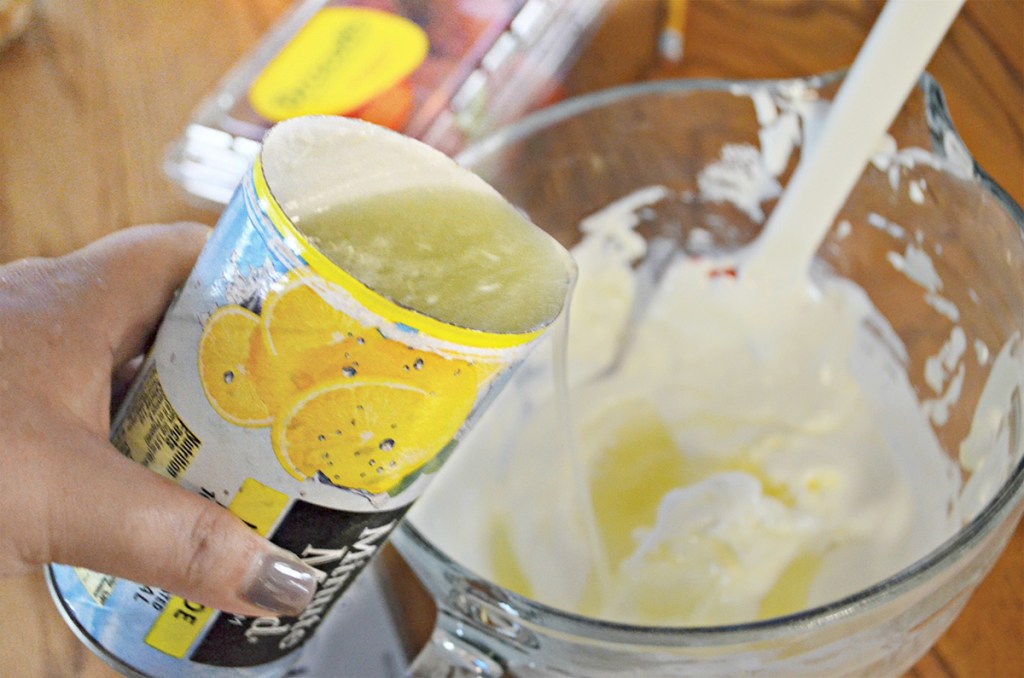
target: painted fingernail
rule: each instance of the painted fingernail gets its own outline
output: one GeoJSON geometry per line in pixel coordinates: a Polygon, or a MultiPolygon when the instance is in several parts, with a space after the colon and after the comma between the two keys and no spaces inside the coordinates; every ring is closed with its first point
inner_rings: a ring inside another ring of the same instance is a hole
{"type": "Polygon", "coordinates": [[[299,615],[310,602],[316,590],[317,578],[317,570],[304,563],[290,553],[283,551],[262,554],[252,568],[249,581],[242,591],[242,596],[249,602],[265,609],[270,612],[286,616],[299,615]]]}

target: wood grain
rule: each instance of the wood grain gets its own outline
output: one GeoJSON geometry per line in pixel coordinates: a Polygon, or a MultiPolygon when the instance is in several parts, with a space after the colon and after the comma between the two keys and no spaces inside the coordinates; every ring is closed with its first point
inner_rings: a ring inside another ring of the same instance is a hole
{"type": "MultiPolygon", "coordinates": [[[[160,170],[164,148],[179,134],[193,107],[290,4],[284,0],[192,0],[188,3],[39,0],[35,19],[25,35],[0,54],[0,91],[4,98],[0,145],[0,262],[28,256],[52,256],[68,252],[113,230],[139,223],[193,219],[213,224],[216,215],[191,206],[160,170]]],[[[802,76],[848,66],[882,6],[877,0],[689,1],[685,57],[679,65],[663,62],[654,43],[663,18],[663,5],[653,0],[620,0],[570,76],[565,91],[579,93],[637,80],[676,77],[766,78],[802,76]]],[[[1024,200],[1024,4],[1019,0],[970,0],[928,68],[946,90],[955,123],[979,162],[1019,203],[1024,200]]],[[[1024,675],[1024,528],[1018,527],[1008,548],[953,627],[908,675],[920,678],[1024,675]]],[[[59,617],[38,574],[0,581],[0,676],[72,676],[92,678],[115,675],[77,641],[59,617]]]]}

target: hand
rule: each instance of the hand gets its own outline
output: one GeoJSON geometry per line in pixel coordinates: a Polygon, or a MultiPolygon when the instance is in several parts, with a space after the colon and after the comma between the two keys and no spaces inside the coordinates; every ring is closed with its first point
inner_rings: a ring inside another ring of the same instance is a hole
{"type": "Polygon", "coordinates": [[[28,572],[50,562],[76,565],[166,589],[191,600],[240,615],[299,614],[315,591],[315,570],[256,534],[223,508],[130,461],[108,442],[113,377],[135,364],[176,289],[185,280],[209,232],[197,223],[132,228],[112,235],[62,258],[22,260],[0,267],[0,577],[28,572]]]}

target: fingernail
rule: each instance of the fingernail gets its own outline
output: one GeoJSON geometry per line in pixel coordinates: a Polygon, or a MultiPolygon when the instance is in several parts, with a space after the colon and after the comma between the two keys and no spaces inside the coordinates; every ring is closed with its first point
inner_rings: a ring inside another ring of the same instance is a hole
{"type": "Polygon", "coordinates": [[[300,614],[310,602],[316,590],[317,578],[317,570],[304,563],[290,553],[283,551],[262,554],[252,568],[249,581],[242,591],[242,595],[245,600],[270,612],[286,616],[294,616],[300,614]]]}

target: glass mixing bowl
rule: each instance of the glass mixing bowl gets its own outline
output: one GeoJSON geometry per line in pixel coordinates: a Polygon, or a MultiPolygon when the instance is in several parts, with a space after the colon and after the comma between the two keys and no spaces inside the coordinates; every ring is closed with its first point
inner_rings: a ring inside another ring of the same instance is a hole
{"type": "MultiPolygon", "coordinates": [[[[934,433],[948,455],[956,460],[979,407],[989,408],[993,433],[981,456],[963,467],[962,528],[930,553],[884,581],[832,603],[780,618],[725,626],[686,628],[632,626],[574,615],[515,594],[466,567],[452,537],[460,520],[443,509],[447,497],[460,490],[444,488],[443,476],[394,536],[394,544],[436,601],[438,612],[433,638],[413,665],[414,675],[684,675],[897,675],[913,665],[951,623],[1004,548],[1024,509],[1021,397],[1024,386],[1024,213],[974,162],[952,126],[940,87],[926,74],[889,131],[899,148],[922,148],[939,160],[906,166],[869,165],[818,253],[819,262],[862,287],[906,347],[901,361],[920,400],[933,395],[925,379],[926,362],[940,350],[954,326],[962,328],[967,344],[959,395],[934,433]],[[940,295],[957,309],[956,318],[886,259],[909,243],[927,251],[943,284],[940,295]],[[1005,346],[1010,350],[1007,397],[981,402],[993,362],[990,354],[1005,346]],[[896,224],[913,224],[912,234],[869,224],[873,212],[896,224]]],[[[756,103],[833,98],[842,73],[797,81],[772,82],[666,81],[623,87],[572,100],[544,110],[470,148],[459,158],[569,247],[577,241],[579,220],[645,185],[662,185],[681,195],[699,196],[698,175],[729,144],[760,144],[756,103]]],[[[648,234],[673,238],[679,248],[731,249],[753,240],[764,221],[730,203],[694,199],[653,206],[646,220],[648,234]],[[710,234],[694,239],[694,228],[710,234]]],[[[796,166],[796,152],[778,178],[783,186],[796,166]]],[[[756,205],[770,214],[774,198],[756,205]]]]}

